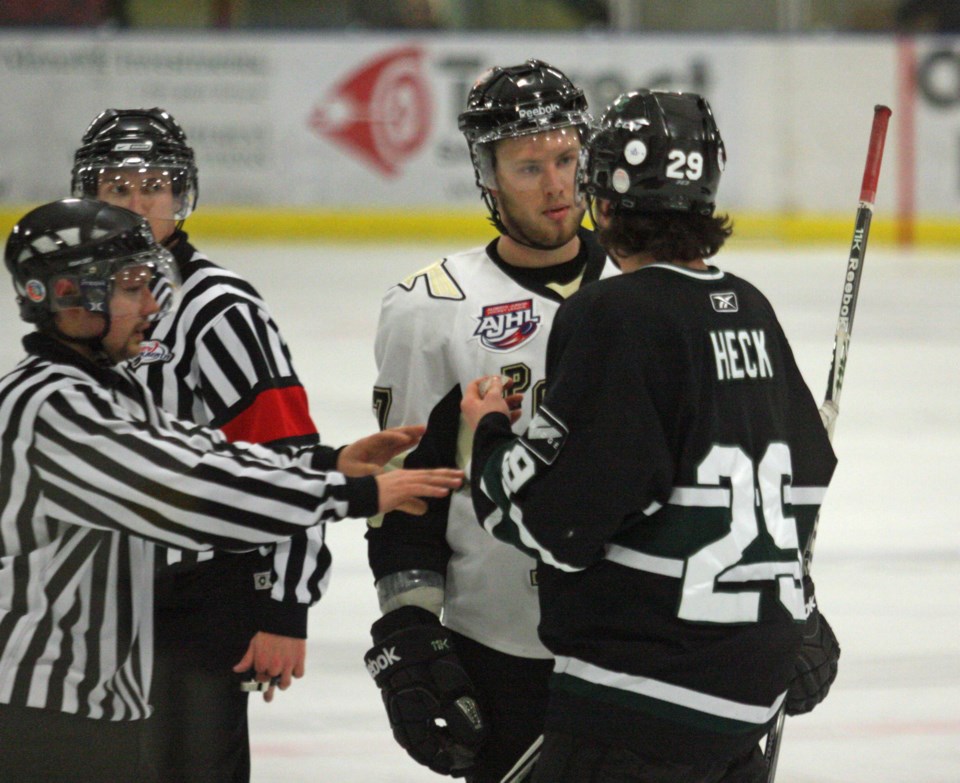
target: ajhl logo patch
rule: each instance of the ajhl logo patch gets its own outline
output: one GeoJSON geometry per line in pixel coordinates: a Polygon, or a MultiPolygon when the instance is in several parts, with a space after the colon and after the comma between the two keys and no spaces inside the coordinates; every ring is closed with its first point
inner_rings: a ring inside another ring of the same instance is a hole
{"type": "Polygon", "coordinates": [[[163,343],[157,340],[147,340],[140,343],[140,353],[130,361],[131,368],[136,368],[143,364],[151,364],[161,362],[169,362],[175,357],[170,348],[163,343]]]}
{"type": "Polygon", "coordinates": [[[473,335],[479,338],[482,345],[489,350],[497,352],[508,352],[514,350],[534,337],[539,329],[540,317],[534,314],[532,298],[521,301],[485,306],[478,320],[480,322],[473,335]]]}
{"type": "Polygon", "coordinates": [[[337,83],[314,109],[308,122],[313,132],[334,142],[383,174],[391,177],[399,174],[400,166],[423,146],[431,128],[431,98],[427,80],[422,69],[423,51],[416,47],[405,47],[374,59],[337,83]]]}

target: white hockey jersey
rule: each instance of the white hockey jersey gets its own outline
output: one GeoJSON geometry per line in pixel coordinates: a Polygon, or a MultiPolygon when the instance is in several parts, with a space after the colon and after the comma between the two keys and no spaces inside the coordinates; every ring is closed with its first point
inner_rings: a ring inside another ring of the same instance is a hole
{"type": "MultiPolygon", "coordinates": [[[[544,393],[546,344],[553,318],[562,301],[583,284],[618,273],[589,231],[581,230],[581,251],[575,260],[551,269],[518,269],[500,261],[495,244],[452,255],[408,277],[388,291],[382,303],[375,348],[378,374],[373,404],[382,428],[427,422],[429,430],[420,445],[406,457],[406,467],[455,465],[468,471],[473,437],[460,417],[461,389],[482,374],[502,374],[514,378],[514,390],[524,392],[521,417],[514,427],[522,433],[544,393]]],[[[539,617],[535,560],[495,539],[480,527],[472,507],[468,483],[448,499],[433,504],[424,518],[394,512],[368,530],[370,563],[376,578],[415,568],[445,575],[443,623],[451,629],[493,649],[520,657],[551,658],[536,635],[539,617]]]]}

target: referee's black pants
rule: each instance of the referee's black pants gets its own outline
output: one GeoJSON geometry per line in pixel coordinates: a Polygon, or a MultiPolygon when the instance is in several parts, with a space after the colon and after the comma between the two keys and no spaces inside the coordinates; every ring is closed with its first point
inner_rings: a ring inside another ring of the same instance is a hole
{"type": "Polygon", "coordinates": [[[97,720],[51,710],[16,707],[0,704],[0,783],[162,783],[141,752],[141,734],[147,720],[120,721],[97,720]]]}
{"type": "Polygon", "coordinates": [[[240,690],[241,677],[231,669],[242,658],[256,630],[254,611],[255,592],[252,574],[262,566],[262,558],[256,551],[197,563],[191,569],[162,568],[156,583],[155,626],[155,661],[150,700],[154,710],[145,735],[147,752],[165,783],[249,783],[251,766],[247,710],[249,694],[240,690]]]}

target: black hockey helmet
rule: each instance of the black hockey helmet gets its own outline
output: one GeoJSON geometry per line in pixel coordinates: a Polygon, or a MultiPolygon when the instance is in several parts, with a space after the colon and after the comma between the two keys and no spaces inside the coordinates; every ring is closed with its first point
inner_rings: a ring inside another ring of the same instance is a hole
{"type": "Polygon", "coordinates": [[[643,90],[621,94],[604,112],[589,143],[586,191],[591,195],[612,201],[621,209],[639,212],[668,210],[712,215],[715,208],[715,197],[726,158],[724,145],[708,102],[698,94],[643,90]]]}
{"type": "MultiPolygon", "coordinates": [[[[492,68],[483,73],[469,93],[466,108],[458,117],[458,126],[467,141],[476,182],[493,224],[503,234],[509,234],[490,189],[497,187],[495,176],[495,143],[500,140],[571,128],[576,130],[581,144],[585,144],[591,120],[583,91],[575,86],[564,73],[540,60],[532,59],[520,65],[492,68]]],[[[524,239],[513,237],[523,244],[534,246],[524,239]]],[[[579,188],[575,195],[579,202],[579,188]]]]}
{"type": "Polygon", "coordinates": [[[198,173],[194,154],[181,127],[169,113],[160,108],[146,109],[106,109],[94,119],[82,137],[82,144],[75,153],[71,187],[72,195],[78,198],[97,198],[100,176],[107,171],[119,169],[142,171],[149,169],[160,169],[170,178],[176,203],[172,219],[183,220],[195,209],[198,196],[198,173]]]}
{"type": "Polygon", "coordinates": [[[581,89],[576,87],[562,71],[540,60],[532,59],[520,65],[490,68],[480,77],[469,93],[466,108],[458,117],[459,128],[470,144],[540,132],[554,128],[589,124],[587,113],[587,102],[581,89]]]}
{"type": "Polygon", "coordinates": [[[5,247],[5,264],[13,279],[22,320],[41,325],[50,321],[55,311],[77,306],[109,317],[109,304],[115,278],[122,270],[136,266],[148,267],[176,289],[180,283],[173,256],[156,241],[147,220],[126,209],[95,200],[68,198],[49,203],[34,209],[21,218],[11,231],[5,247]],[[55,295],[57,281],[71,280],[73,293],[66,296],[55,295]]]}
{"type": "Polygon", "coordinates": [[[574,126],[585,132],[589,127],[591,119],[587,112],[588,106],[582,90],[574,85],[564,73],[540,60],[532,59],[520,65],[490,68],[480,77],[469,93],[466,108],[458,117],[458,127],[466,138],[475,172],[477,184],[482,190],[493,186],[493,154],[485,155],[489,144],[495,141],[574,126]]]}

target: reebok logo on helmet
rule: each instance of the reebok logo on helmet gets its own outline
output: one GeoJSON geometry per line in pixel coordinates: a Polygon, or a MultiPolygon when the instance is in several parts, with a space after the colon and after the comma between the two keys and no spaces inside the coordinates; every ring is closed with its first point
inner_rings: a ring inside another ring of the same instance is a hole
{"type": "Polygon", "coordinates": [[[113,146],[113,152],[149,152],[153,147],[153,142],[148,140],[147,141],[125,142],[120,142],[113,146]]]}
{"type": "Polygon", "coordinates": [[[539,106],[529,109],[519,108],[519,117],[522,119],[536,118],[541,116],[558,112],[560,108],[559,104],[554,103],[543,106],[539,106]]]}

